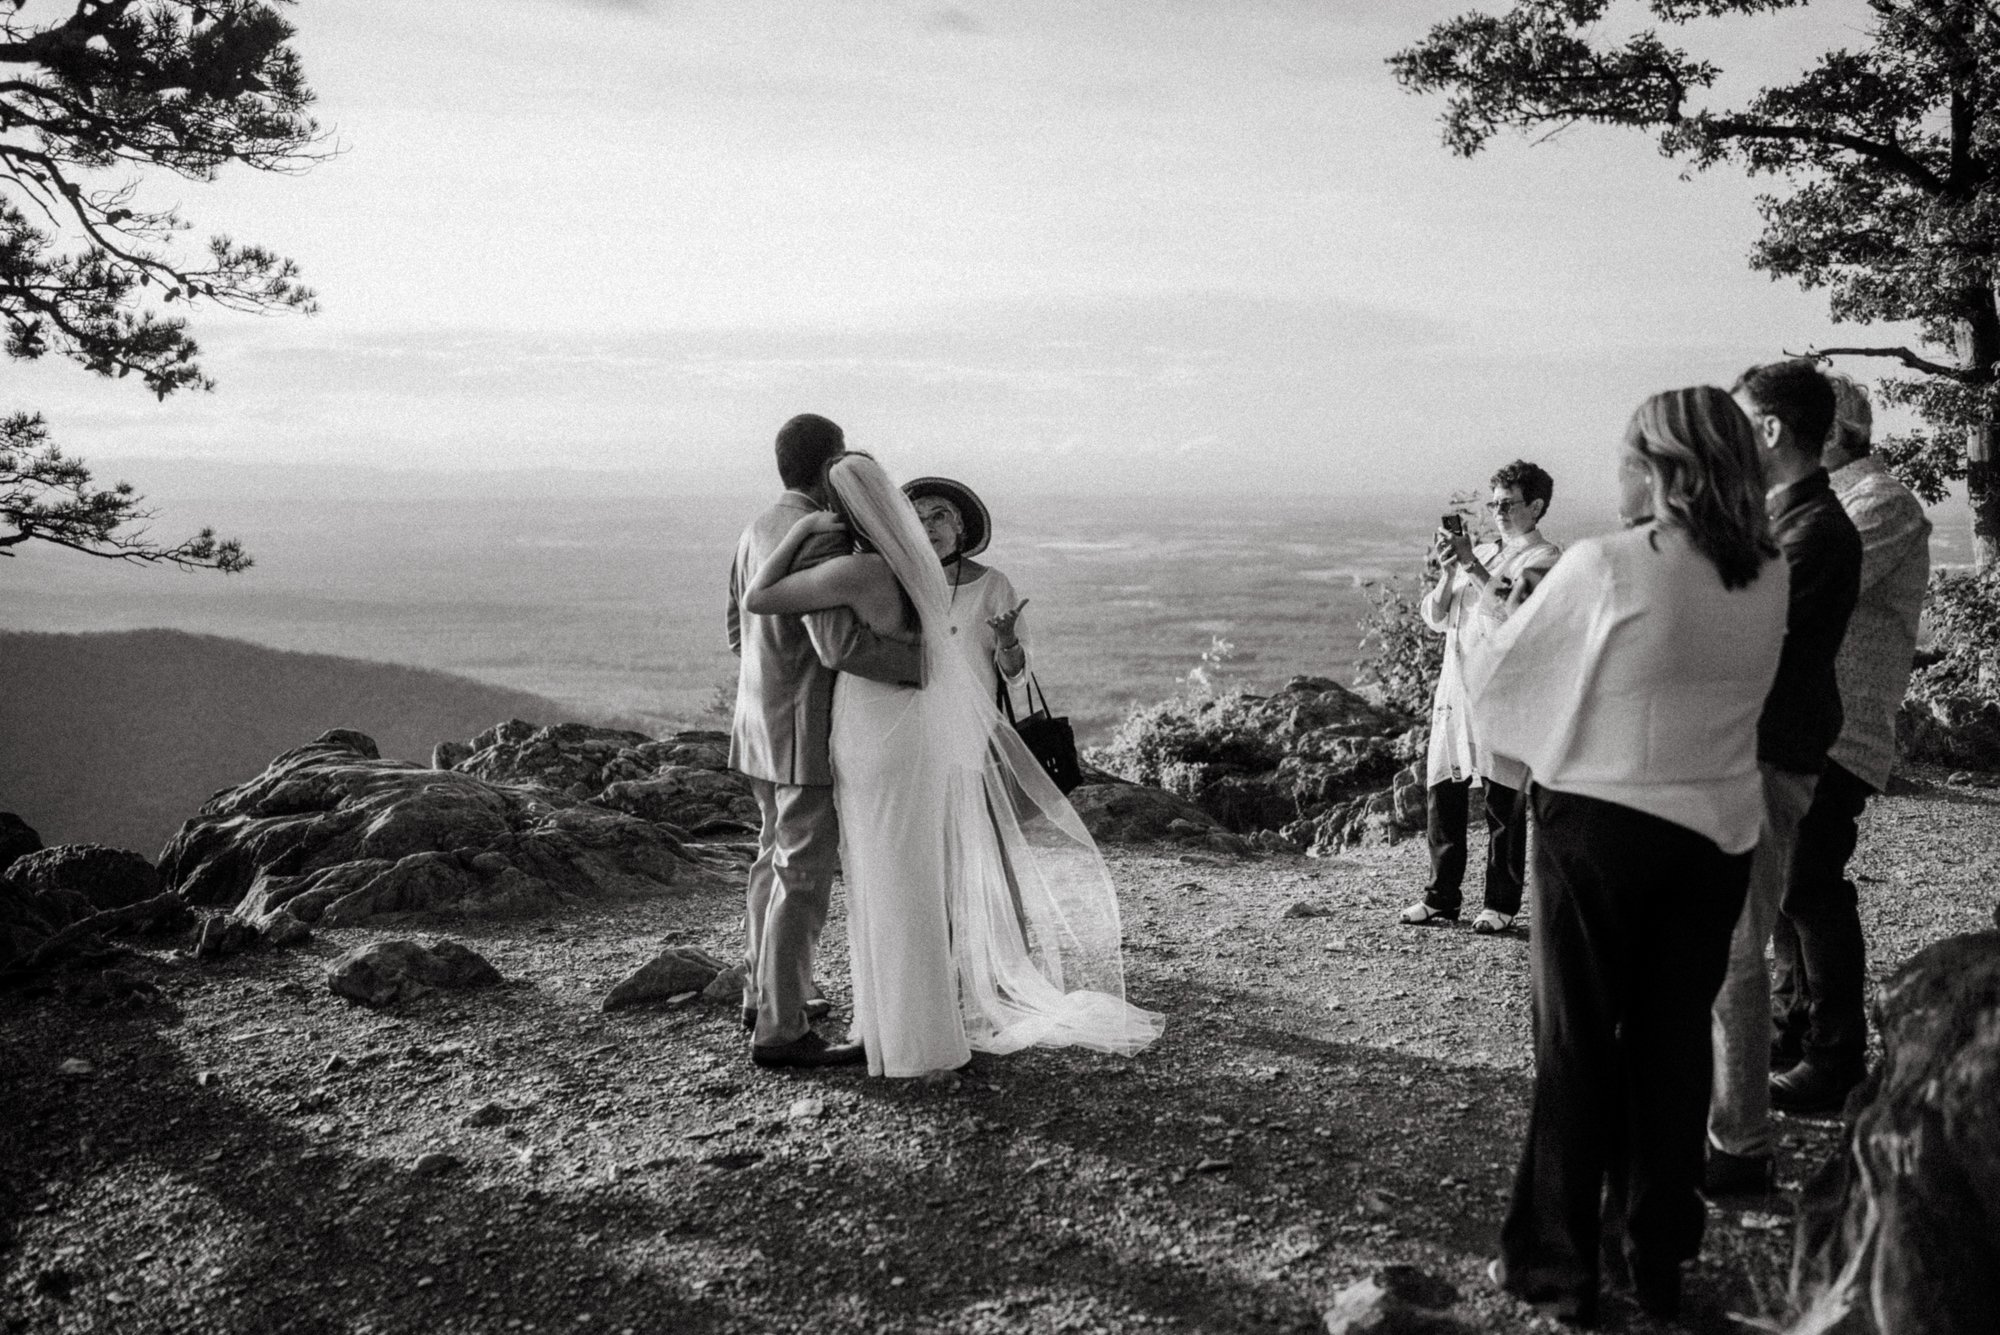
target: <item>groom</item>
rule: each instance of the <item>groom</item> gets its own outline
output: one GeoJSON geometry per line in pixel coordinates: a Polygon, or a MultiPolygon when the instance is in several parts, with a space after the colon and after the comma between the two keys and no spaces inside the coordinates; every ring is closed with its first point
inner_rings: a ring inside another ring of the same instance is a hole
{"type": "MultiPolygon", "coordinates": [[[[749,780],[761,812],[759,850],[748,879],[744,1022],[753,1032],[751,1057],[759,1066],[816,1067],[863,1062],[860,1044],[831,1044],[812,1030],[807,1008],[826,1013],[812,984],[812,966],[838,863],[838,835],[828,751],[834,668],[887,682],[922,686],[921,642],[876,634],[845,608],[799,616],[744,613],[740,598],[764,562],[801,516],[824,507],[823,470],[846,449],[840,426],[816,414],[800,414],[783,425],[776,437],[776,460],[785,493],[741,533],[731,574],[727,624],[729,648],[741,658],[729,763],[749,780]]],[[[850,550],[848,534],[817,534],[800,552],[794,568],[808,567],[850,550]]]]}

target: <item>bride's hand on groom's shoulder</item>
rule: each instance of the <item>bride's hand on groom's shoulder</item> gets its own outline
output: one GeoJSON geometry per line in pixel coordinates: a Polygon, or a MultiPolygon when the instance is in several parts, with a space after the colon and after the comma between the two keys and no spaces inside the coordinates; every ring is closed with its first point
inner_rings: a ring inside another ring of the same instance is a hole
{"type": "Polygon", "coordinates": [[[801,517],[794,526],[794,531],[806,537],[822,534],[840,532],[846,527],[839,515],[832,510],[815,510],[801,517]]]}

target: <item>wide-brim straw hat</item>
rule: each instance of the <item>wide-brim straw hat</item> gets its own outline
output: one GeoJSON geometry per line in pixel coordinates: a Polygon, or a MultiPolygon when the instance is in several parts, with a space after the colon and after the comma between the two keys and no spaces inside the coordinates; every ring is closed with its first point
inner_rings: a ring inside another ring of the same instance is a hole
{"type": "Polygon", "coordinates": [[[902,490],[912,502],[927,496],[947,500],[956,508],[961,518],[964,533],[958,556],[973,557],[984,551],[990,541],[991,523],[989,512],[976,493],[963,483],[952,479],[932,476],[914,479],[903,484],[902,490]]]}

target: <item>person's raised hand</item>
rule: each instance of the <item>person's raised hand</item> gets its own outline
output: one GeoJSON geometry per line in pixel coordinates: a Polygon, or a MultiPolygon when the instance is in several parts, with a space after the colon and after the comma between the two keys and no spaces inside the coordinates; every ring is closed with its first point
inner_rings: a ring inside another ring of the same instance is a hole
{"type": "Polygon", "coordinates": [[[1020,614],[1030,600],[1024,598],[1011,609],[988,618],[987,623],[995,632],[998,640],[1003,643],[1011,641],[1015,638],[1015,628],[1020,614]]]}

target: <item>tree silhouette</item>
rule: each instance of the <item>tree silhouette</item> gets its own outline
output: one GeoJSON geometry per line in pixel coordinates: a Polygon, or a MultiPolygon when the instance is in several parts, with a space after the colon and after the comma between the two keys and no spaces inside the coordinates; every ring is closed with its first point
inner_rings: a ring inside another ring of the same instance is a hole
{"type": "MultiPolygon", "coordinates": [[[[1610,0],[1517,0],[1501,14],[1467,14],[1434,26],[1422,42],[1390,58],[1395,77],[1409,91],[1445,93],[1444,140],[1453,151],[1470,157],[1503,129],[1549,132],[1586,122],[1651,130],[1663,152],[1697,171],[1724,164],[1782,181],[1790,190],[1758,201],[1765,226],[1749,257],[1752,268],[1826,292],[1836,322],[1914,322],[1919,344],[1811,349],[1815,355],[1885,358],[1916,374],[1882,381],[1884,398],[1914,407],[1925,429],[1880,441],[1877,451],[1931,501],[1961,477],[1967,486],[1980,567],[2000,564],[2000,481],[1993,454],[2000,437],[2000,311],[1993,286],[2000,243],[2000,6],[1969,0],[1868,0],[1872,18],[1865,31],[1829,21],[1830,33],[1860,45],[1829,51],[1792,83],[1764,88],[1734,110],[1693,105],[1722,72],[1645,30],[1616,41],[1598,35],[1610,0]]],[[[1647,9],[1663,24],[1750,16],[1804,6],[1806,0],[1648,0],[1647,9]]]]}
{"type": "MultiPolygon", "coordinates": [[[[175,208],[149,208],[140,199],[140,178],[150,171],[206,183],[230,163],[276,172],[299,171],[323,156],[317,126],[305,112],[312,99],[276,0],[73,0],[36,9],[61,14],[37,25],[22,18],[30,0],[0,0],[0,115],[0,317],[10,358],[34,360],[54,352],[105,377],[138,374],[155,396],[213,388],[180,308],[207,303],[238,311],[313,310],[313,299],[290,260],[219,235],[197,249],[174,244],[188,226],[175,208]]],[[[239,547],[208,532],[177,545],[156,544],[132,526],[150,516],[128,484],[94,488],[88,470],[52,445],[39,415],[16,414],[0,423],[0,552],[36,538],[97,556],[234,571],[250,564],[239,547]]]]}

